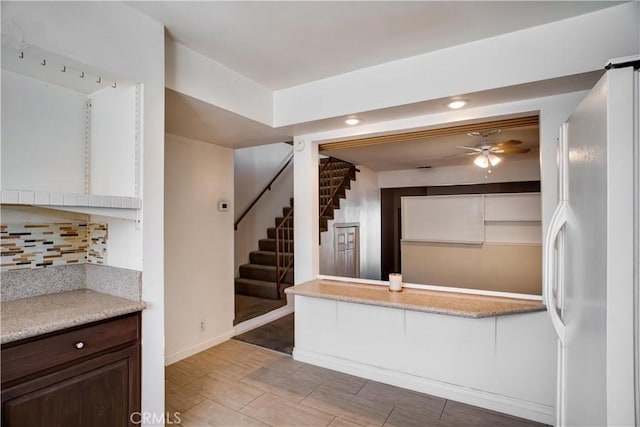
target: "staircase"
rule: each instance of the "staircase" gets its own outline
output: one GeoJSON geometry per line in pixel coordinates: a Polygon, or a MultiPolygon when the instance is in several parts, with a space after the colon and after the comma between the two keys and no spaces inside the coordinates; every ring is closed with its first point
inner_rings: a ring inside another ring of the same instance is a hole
{"type": "MultiPolygon", "coordinates": [[[[236,294],[272,299],[281,299],[285,298],[284,289],[293,285],[294,274],[293,265],[294,256],[293,239],[293,198],[290,198],[290,206],[283,208],[283,216],[275,218],[275,226],[267,229],[267,238],[258,240],[259,250],[251,252],[249,256],[249,263],[239,266],[239,276],[235,280],[235,290],[236,294]]],[[[350,189],[351,181],[355,180],[357,170],[353,164],[333,158],[321,159],[319,172],[320,216],[320,232],[328,231],[328,222],[334,218],[334,211],[340,208],[340,199],[346,198],[346,190],[350,189]]]]}

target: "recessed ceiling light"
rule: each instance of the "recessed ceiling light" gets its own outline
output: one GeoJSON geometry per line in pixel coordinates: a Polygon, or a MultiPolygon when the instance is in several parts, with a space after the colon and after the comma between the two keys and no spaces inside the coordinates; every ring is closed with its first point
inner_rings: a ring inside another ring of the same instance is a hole
{"type": "Polygon", "coordinates": [[[467,103],[467,101],[463,100],[455,100],[448,103],[447,106],[452,109],[458,109],[464,107],[467,103]]]}
{"type": "Polygon", "coordinates": [[[358,118],[352,117],[345,120],[345,122],[346,124],[351,126],[356,125],[362,121],[358,118]]]}

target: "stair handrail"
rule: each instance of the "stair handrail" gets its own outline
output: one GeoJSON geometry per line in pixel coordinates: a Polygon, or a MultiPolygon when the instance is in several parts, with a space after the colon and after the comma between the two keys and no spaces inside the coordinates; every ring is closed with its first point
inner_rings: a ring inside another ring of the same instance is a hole
{"type": "Polygon", "coordinates": [[[330,157],[328,161],[325,163],[323,168],[321,168],[320,173],[321,173],[329,163],[334,163],[338,161],[349,164],[349,172],[344,174],[343,179],[339,183],[334,186],[333,182],[334,174],[333,175],[334,169],[329,169],[330,187],[329,186],[330,192],[329,196],[327,199],[326,204],[320,206],[320,217],[324,216],[328,209],[330,205],[332,205],[336,194],[341,185],[348,179],[350,178],[351,169],[356,166],[348,162],[330,157]]]}
{"type": "Polygon", "coordinates": [[[282,284],[287,273],[290,271],[294,261],[293,240],[293,225],[291,221],[293,218],[293,207],[291,207],[288,213],[283,218],[281,222],[276,226],[275,233],[276,283],[276,287],[279,297],[282,298],[283,294],[281,284],[282,284]]]}
{"type": "Polygon", "coordinates": [[[235,222],[234,225],[234,230],[237,231],[239,224],[242,220],[250,211],[257,203],[259,200],[266,192],[271,190],[271,186],[275,181],[289,165],[293,158],[293,153],[291,153],[287,160],[280,170],[276,174],[269,182],[265,187],[255,198],[250,205],[249,205],[235,222]]]}

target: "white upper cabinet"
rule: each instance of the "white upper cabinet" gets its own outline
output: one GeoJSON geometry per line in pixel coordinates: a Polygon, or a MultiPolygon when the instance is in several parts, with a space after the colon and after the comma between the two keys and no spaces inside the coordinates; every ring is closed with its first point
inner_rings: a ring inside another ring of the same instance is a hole
{"type": "Polygon", "coordinates": [[[95,69],[33,46],[23,47],[3,36],[2,45],[2,100],[1,153],[2,203],[72,208],[98,208],[137,209],[141,207],[139,187],[140,175],[140,87],[134,82],[95,69]]]}

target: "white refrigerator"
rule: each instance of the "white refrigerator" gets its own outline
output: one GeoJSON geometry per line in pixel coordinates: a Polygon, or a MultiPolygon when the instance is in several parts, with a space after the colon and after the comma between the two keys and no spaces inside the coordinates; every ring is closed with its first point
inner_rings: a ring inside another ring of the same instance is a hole
{"type": "Polygon", "coordinates": [[[558,147],[559,187],[559,201],[545,236],[544,247],[544,299],[558,338],[557,426],[639,426],[638,337],[640,326],[638,321],[639,207],[639,186],[640,146],[638,140],[639,110],[639,56],[612,61],[603,77],[561,128],[558,147]]]}

